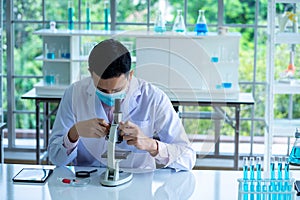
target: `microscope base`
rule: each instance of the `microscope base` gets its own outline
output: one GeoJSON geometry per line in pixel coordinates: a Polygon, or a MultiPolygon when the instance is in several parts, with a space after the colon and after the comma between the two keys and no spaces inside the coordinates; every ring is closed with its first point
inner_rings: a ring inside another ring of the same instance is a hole
{"type": "Polygon", "coordinates": [[[112,187],[124,184],[132,180],[133,175],[131,174],[133,173],[121,172],[115,172],[118,173],[118,179],[116,179],[114,175],[108,175],[107,171],[101,174],[100,179],[101,179],[100,182],[103,186],[107,186],[112,187]]]}

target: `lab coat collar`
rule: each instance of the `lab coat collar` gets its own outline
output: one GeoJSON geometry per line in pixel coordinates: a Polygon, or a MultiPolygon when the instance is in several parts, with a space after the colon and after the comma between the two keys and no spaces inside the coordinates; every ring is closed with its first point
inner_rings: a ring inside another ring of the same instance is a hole
{"type": "MultiPolygon", "coordinates": [[[[87,104],[92,106],[92,108],[95,108],[96,105],[94,104],[96,103],[95,100],[96,102],[95,95],[96,89],[94,85],[94,83],[92,77],[87,78],[90,79],[87,82],[88,86],[87,87],[87,93],[88,97],[87,100],[87,104]]],[[[95,109],[94,112],[95,117],[97,116],[96,113],[95,109]]]]}
{"type": "Polygon", "coordinates": [[[142,94],[141,93],[139,82],[137,78],[133,76],[132,75],[132,79],[130,81],[129,89],[124,100],[122,108],[123,115],[126,120],[128,118],[130,113],[138,106],[137,97],[142,94]]]}
{"type": "Polygon", "coordinates": [[[88,86],[87,92],[89,96],[94,96],[96,91],[96,89],[94,85],[92,77],[89,77],[88,86]]]}

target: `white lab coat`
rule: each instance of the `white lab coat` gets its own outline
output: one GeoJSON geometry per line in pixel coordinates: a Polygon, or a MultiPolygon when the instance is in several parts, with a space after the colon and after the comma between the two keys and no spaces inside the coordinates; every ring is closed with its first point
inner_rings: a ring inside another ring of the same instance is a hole
{"type": "MultiPolygon", "coordinates": [[[[129,145],[124,140],[121,144],[117,144],[117,149],[130,150],[132,152],[128,158],[120,162],[120,168],[156,169],[155,161],[165,167],[170,167],[179,170],[191,170],[195,163],[195,152],[192,148],[182,124],[169,99],[160,89],[142,80],[133,77],[130,82],[129,89],[124,100],[121,105],[121,109],[123,114],[123,122],[128,120],[139,126],[145,135],[152,138],[155,132],[160,137],[159,147],[159,153],[156,157],[152,157],[148,152],[140,150],[133,146],[129,145]]],[[[74,124],[79,121],[86,120],[98,117],[104,119],[108,122],[107,116],[101,103],[95,94],[95,88],[93,84],[92,78],[89,77],[73,84],[66,90],[60,104],[53,127],[48,148],[50,161],[54,164],[59,166],[71,163],[75,165],[92,166],[106,166],[106,159],[101,157],[102,153],[106,152],[107,142],[104,138],[80,138],[78,144],[72,152],[68,154],[63,144],[63,138],[74,124]]]]}

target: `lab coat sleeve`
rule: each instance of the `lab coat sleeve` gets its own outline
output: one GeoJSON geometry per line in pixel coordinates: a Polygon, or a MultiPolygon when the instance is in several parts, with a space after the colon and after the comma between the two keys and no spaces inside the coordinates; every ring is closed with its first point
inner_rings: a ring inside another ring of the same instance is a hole
{"type": "Polygon", "coordinates": [[[71,127],[75,123],[74,116],[72,109],[72,93],[73,87],[71,87],[66,90],[62,99],[60,103],[58,111],[56,116],[48,146],[49,160],[54,164],[58,166],[63,166],[68,164],[72,162],[77,156],[77,147],[74,148],[71,152],[67,152],[67,148],[64,145],[64,137],[68,132],[71,127]]]}
{"type": "Polygon", "coordinates": [[[65,134],[65,136],[63,138],[63,144],[64,146],[67,150],[67,154],[69,154],[73,151],[76,146],[77,148],[78,140],[76,142],[72,143],[69,139],[67,134],[65,134]]]}
{"type": "Polygon", "coordinates": [[[162,164],[166,167],[174,168],[176,170],[190,170],[194,167],[196,159],[196,154],[188,138],[181,121],[178,115],[175,111],[168,97],[164,94],[162,94],[158,105],[156,111],[155,128],[158,132],[158,136],[160,137],[160,141],[158,143],[159,153],[155,158],[158,163],[162,164]]]}

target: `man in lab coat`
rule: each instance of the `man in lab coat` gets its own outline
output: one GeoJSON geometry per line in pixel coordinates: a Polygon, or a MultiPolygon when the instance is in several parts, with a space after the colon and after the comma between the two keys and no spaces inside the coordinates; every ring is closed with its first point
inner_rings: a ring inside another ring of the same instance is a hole
{"type": "Polygon", "coordinates": [[[147,82],[135,77],[131,68],[131,56],[128,50],[119,42],[113,39],[109,39],[101,42],[92,49],[88,59],[89,69],[91,76],[73,84],[66,90],[60,104],[53,127],[48,148],[50,161],[55,165],[60,166],[70,164],[84,166],[106,166],[107,159],[100,156],[107,151],[107,142],[106,137],[109,133],[109,127],[113,120],[114,100],[118,98],[122,99],[121,104],[121,110],[123,114],[122,122],[119,124],[120,134],[123,138],[123,141],[115,146],[119,150],[128,150],[132,152],[127,159],[120,162],[120,168],[155,169],[157,164],[179,170],[188,170],[192,169],[195,163],[195,152],[192,148],[182,124],[169,99],[161,90],[147,82]]]}

